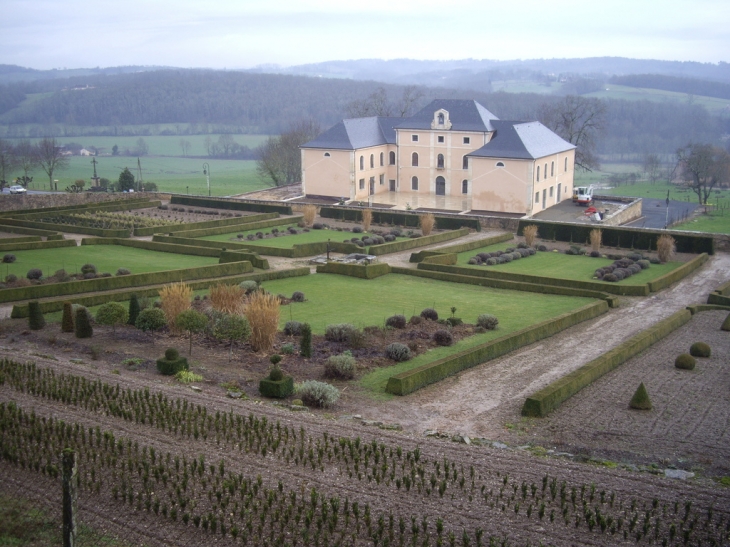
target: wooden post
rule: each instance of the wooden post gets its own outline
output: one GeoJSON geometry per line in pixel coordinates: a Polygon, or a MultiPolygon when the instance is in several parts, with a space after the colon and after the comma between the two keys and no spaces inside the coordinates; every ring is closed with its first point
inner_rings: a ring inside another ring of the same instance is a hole
{"type": "Polygon", "coordinates": [[[78,481],[76,458],[76,452],[68,448],[62,452],[62,470],[63,492],[63,547],[75,547],[77,531],[76,524],[77,499],[78,481]]]}

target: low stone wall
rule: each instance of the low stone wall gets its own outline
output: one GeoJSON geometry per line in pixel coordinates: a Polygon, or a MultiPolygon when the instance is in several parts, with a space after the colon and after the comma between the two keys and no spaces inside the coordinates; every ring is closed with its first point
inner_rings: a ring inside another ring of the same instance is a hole
{"type": "Polygon", "coordinates": [[[602,225],[613,226],[619,226],[640,218],[642,214],[642,198],[624,198],[612,196],[594,196],[595,200],[600,200],[625,203],[623,204],[627,204],[614,214],[603,219],[602,225]]]}
{"type": "Polygon", "coordinates": [[[170,194],[146,192],[142,193],[117,193],[95,192],[83,192],[80,193],[23,194],[3,195],[0,199],[0,211],[7,211],[25,209],[41,209],[47,207],[67,206],[133,199],[148,198],[152,200],[169,200],[170,194]]]}

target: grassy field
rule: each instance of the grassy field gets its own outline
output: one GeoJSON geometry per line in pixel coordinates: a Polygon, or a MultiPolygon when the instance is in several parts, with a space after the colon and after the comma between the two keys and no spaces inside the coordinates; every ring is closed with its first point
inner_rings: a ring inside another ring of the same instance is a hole
{"type": "MultiPolygon", "coordinates": [[[[586,256],[574,256],[551,252],[539,252],[534,255],[504,264],[489,266],[468,265],[467,261],[472,257],[481,252],[491,252],[499,250],[503,250],[507,247],[504,243],[458,254],[457,265],[478,269],[493,269],[494,271],[542,276],[546,277],[577,280],[594,281],[609,284],[609,283],[592,279],[594,271],[599,268],[611,264],[613,260],[601,258],[593,258],[586,256]]],[[[652,264],[649,268],[620,282],[627,285],[644,284],[669,272],[680,266],[682,262],[669,262],[665,264],[657,265],[652,264]]]]}
{"type": "Polygon", "coordinates": [[[17,259],[13,264],[0,264],[0,272],[3,277],[9,274],[25,277],[29,269],[40,268],[46,277],[63,268],[69,273],[78,273],[82,265],[89,263],[96,265],[98,273],[108,272],[115,274],[118,268],[127,268],[134,274],[205,266],[219,263],[217,258],[167,253],[121,246],[90,245],[52,249],[13,251],[17,259]]]}
{"type": "MultiPolygon", "coordinates": [[[[267,187],[256,173],[255,160],[210,160],[194,158],[145,156],[141,160],[143,181],[157,183],[159,191],[196,195],[208,195],[206,176],[203,173],[203,163],[207,162],[210,167],[210,178],[211,196],[223,196],[249,192],[267,187]]],[[[72,157],[68,169],[53,174],[58,181],[58,189],[63,190],[77,179],[84,179],[88,182],[93,173],[92,157],[72,157]]],[[[136,178],[137,159],[130,157],[97,157],[97,175],[115,182],[121,172],[127,166],[136,178]]],[[[33,173],[34,180],[28,187],[32,190],[48,190],[49,184],[47,175],[41,169],[33,173]]],[[[23,174],[17,171],[12,173],[11,179],[23,174]]]]}
{"type": "Polygon", "coordinates": [[[607,83],[604,90],[587,94],[584,96],[607,99],[619,99],[635,101],[638,100],[647,100],[657,102],[673,102],[689,104],[695,104],[703,106],[712,114],[720,114],[726,111],[730,105],[730,100],[703,96],[691,96],[685,93],[676,92],[645,88],[639,88],[610,84],[607,83]]]}
{"type": "MultiPolygon", "coordinates": [[[[275,238],[261,239],[257,239],[250,241],[245,239],[246,235],[261,232],[265,234],[270,232],[272,228],[258,229],[242,232],[233,232],[211,236],[206,236],[198,239],[224,242],[233,241],[253,245],[257,245],[268,246],[278,248],[291,248],[295,245],[308,243],[325,242],[329,240],[340,242],[353,237],[364,237],[366,233],[358,234],[354,234],[351,232],[340,232],[332,230],[311,230],[308,232],[302,232],[295,223],[290,225],[277,226],[278,232],[284,232],[290,227],[295,227],[301,232],[295,235],[291,234],[286,235],[275,238]],[[238,238],[237,234],[243,234],[245,238],[238,238]]],[[[396,238],[399,240],[409,238],[396,238]]]]}
{"type": "Polygon", "coordinates": [[[726,211],[722,213],[711,212],[700,216],[690,221],[672,226],[672,229],[703,232],[730,234],[730,212],[726,211]]]}

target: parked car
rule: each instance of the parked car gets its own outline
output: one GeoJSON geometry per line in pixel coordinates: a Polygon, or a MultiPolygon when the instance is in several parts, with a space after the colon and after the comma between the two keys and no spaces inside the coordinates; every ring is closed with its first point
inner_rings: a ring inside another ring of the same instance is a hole
{"type": "Polygon", "coordinates": [[[18,194],[27,192],[26,188],[20,185],[14,185],[9,187],[9,192],[12,194],[18,194]]]}

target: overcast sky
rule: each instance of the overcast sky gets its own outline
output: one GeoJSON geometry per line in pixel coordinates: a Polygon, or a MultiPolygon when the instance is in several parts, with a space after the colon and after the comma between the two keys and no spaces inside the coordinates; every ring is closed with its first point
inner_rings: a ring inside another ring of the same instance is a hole
{"type": "Polygon", "coordinates": [[[14,64],[39,69],[131,65],[162,65],[182,67],[242,68],[272,63],[284,66],[330,60],[371,58],[454,59],[519,59],[615,56],[634,58],[710,62],[730,61],[730,1],[726,0],[390,0],[210,0],[0,0],[0,64],[14,64]]]}

